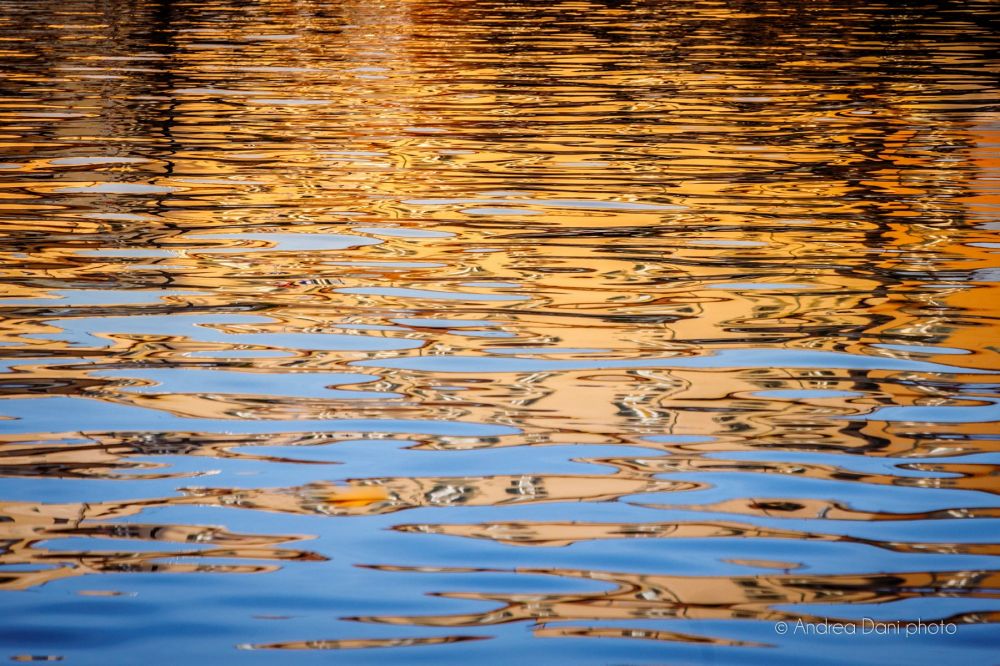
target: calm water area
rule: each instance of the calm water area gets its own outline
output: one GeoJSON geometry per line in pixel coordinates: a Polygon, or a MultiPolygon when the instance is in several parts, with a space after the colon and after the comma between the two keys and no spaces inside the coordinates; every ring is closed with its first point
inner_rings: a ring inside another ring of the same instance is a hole
{"type": "Polygon", "coordinates": [[[978,0],[0,0],[0,661],[60,661],[68,665],[281,664],[987,664],[1000,660],[1000,71],[994,2],[978,0]]]}

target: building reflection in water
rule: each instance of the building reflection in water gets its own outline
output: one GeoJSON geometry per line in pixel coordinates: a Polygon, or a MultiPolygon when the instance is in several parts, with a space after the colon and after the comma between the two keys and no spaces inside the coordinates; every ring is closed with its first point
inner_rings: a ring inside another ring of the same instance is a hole
{"type": "MultiPolygon", "coordinates": [[[[76,654],[110,629],[82,619],[112,597],[142,600],[179,652],[228,658],[231,650],[372,650],[405,662],[414,653],[472,660],[502,650],[556,660],[543,638],[561,637],[558,659],[591,663],[754,658],[801,659],[801,641],[773,633],[776,621],[950,620],[962,630],[934,648],[984,658],[985,632],[995,625],[997,384],[996,81],[987,72],[996,43],[986,2],[881,3],[461,2],[455,0],[319,1],[9,0],[0,7],[3,68],[0,245],[0,471],[8,481],[0,508],[0,587],[52,603],[72,590],[86,595],[57,620],[16,593],[1,597],[13,620],[1,643],[11,656],[76,654]],[[203,624],[199,634],[171,619],[178,608],[203,624]],[[678,652],[643,653],[641,644],[672,645],[678,652]],[[63,619],[93,636],[60,632],[63,619]],[[152,572],[175,587],[146,582],[152,572]]],[[[920,661],[923,643],[887,639],[872,648],[920,661]]],[[[859,644],[811,643],[840,659],[856,658],[859,644]]],[[[108,661],[133,659],[130,647],[104,642],[108,661]]],[[[131,640],[154,653],[157,639],[137,627],[131,640]]]]}

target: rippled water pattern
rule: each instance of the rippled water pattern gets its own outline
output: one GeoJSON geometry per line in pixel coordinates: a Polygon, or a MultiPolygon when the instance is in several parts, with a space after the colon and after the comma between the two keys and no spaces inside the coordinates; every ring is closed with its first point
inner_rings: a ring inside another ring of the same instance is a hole
{"type": "Polygon", "coordinates": [[[0,5],[0,498],[0,658],[87,664],[481,663],[596,664],[737,663],[991,663],[1000,655],[1000,456],[1000,264],[995,6],[985,0],[920,2],[679,0],[4,0],[0,5]],[[866,621],[953,621],[955,635],[823,636],[775,632],[776,622],[866,621]]]}

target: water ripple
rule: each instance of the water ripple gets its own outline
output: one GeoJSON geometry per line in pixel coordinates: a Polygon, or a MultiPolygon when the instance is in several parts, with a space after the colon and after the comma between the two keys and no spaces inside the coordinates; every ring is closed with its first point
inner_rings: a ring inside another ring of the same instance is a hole
{"type": "Polygon", "coordinates": [[[991,662],[996,654],[1000,438],[1000,262],[997,251],[997,39],[989,2],[781,2],[350,0],[6,0],[0,4],[0,478],[1,659],[94,664],[348,659],[353,664],[529,660],[544,664],[991,662]],[[951,623],[949,634],[862,633],[874,623],[951,623]],[[830,621],[860,635],[821,635],[796,629],[830,621]]]}

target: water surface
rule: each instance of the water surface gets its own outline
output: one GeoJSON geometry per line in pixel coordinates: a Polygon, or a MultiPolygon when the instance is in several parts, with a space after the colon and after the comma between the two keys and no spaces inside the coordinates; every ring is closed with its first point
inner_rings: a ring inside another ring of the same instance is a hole
{"type": "Polygon", "coordinates": [[[1000,438],[1000,299],[995,36],[989,2],[575,0],[555,3],[448,0],[6,0],[0,4],[0,609],[0,658],[63,660],[66,664],[505,663],[573,664],[990,662],[1000,647],[998,449],[1000,438]],[[954,634],[824,636],[774,628],[831,621],[863,628],[864,622],[953,622],[954,634]]]}

